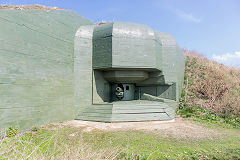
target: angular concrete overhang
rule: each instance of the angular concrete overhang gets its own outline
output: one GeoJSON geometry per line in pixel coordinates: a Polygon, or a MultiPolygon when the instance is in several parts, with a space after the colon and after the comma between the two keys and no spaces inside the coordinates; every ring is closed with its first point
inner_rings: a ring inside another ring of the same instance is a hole
{"type": "Polygon", "coordinates": [[[157,47],[160,47],[160,44],[156,42],[154,31],[146,25],[143,25],[132,23],[115,22],[113,23],[104,24],[94,28],[93,33],[93,69],[105,69],[114,68],[129,69],[133,68],[137,69],[141,69],[157,70],[155,69],[161,70],[160,61],[161,63],[161,57],[158,56],[157,51],[157,47]]]}
{"type": "Polygon", "coordinates": [[[110,82],[115,83],[135,83],[140,82],[147,79],[148,77],[148,72],[144,71],[140,71],[124,70],[117,70],[115,71],[111,71],[103,72],[103,74],[104,78],[110,82]]]}

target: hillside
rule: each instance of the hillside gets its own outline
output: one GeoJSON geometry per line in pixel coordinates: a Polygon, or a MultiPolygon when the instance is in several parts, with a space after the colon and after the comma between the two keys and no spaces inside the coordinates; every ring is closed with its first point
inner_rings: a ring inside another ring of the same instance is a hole
{"type": "Polygon", "coordinates": [[[187,56],[185,72],[184,83],[184,89],[182,93],[181,105],[179,113],[186,117],[195,117],[212,121],[217,120],[224,122],[229,121],[235,125],[239,126],[240,104],[240,71],[234,68],[230,68],[224,65],[208,59],[204,57],[193,51],[183,50],[184,54],[187,56]]]}
{"type": "Polygon", "coordinates": [[[20,10],[47,10],[45,11],[52,10],[62,10],[64,9],[60,9],[56,7],[50,7],[39,5],[0,5],[0,9],[5,9],[20,10]]]}

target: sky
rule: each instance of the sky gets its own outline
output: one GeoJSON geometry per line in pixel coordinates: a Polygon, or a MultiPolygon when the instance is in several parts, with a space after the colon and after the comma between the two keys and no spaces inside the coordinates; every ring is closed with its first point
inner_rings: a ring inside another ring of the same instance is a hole
{"type": "Polygon", "coordinates": [[[196,51],[208,58],[232,67],[236,67],[240,69],[240,0],[0,0],[0,4],[13,5],[38,4],[46,6],[54,6],[59,8],[75,10],[74,11],[96,23],[104,21],[112,21],[133,22],[147,25],[153,29],[171,34],[176,40],[179,46],[183,48],[196,51]]]}

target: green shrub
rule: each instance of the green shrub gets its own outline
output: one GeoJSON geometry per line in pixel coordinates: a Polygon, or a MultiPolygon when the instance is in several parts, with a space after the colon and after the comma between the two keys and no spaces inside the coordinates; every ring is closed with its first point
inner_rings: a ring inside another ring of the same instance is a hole
{"type": "Polygon", "coordinates": [[[240,116],[238,115],[232,115],[220,114],[213,111],[208,110],[204,108],[200,105],[188,104],[184,102],[183,97],[180,101],[180,104],[177,114],[181,115],[184,118],[192,118],[193,120],[200,121],[204,121],[210,123],[223,125],[226,124],[229,126],[229,125],[234,128],[240,128],[240,116]]]}
{"type": "Polygon", "coordinates": [[[37,132],[41,129],[37,126],[34,126],[32,129],[33,132],[37,132]]]}
{"type": "Polygon", "coordinates": [[[134,154],[124,153],[126,152],[122,152],[118,154],[117,159],[133,160],[147,160],[148,159],[147,156],[143,155],[134,154]]]}
{"type": "Polygon", "coordinates": [[[11,126],[7,129],[6,134],[7,137],[12,137],[16,136],[19,132],[19,129],[17,127],[11,126]]]}

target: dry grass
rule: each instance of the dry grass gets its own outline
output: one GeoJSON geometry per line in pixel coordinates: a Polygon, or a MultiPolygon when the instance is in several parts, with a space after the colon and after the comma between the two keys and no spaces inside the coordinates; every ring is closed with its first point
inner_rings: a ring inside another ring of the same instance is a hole
{"type": "Polygon", "coordinates": [[[47,129],[42,129],[38,132],[31,132],[31,131],[20,134],[15,137],[9,138],[5,138],[0,141],[0,159],[39,159],[43,160],[48,159],[55,159],[59,160],[66,159],[78,160],[97,159],[113,159],[118,155],[119,149],[116,147],[107,148],[101,149],[103,148],[97,148],[93,145],[84,143],[82,131],[71,128],[67,128],[69,127],[64,128],[55,126],[51,126],[47,129]]]}
{"type": "Polygon", "coordinates": [[[184,86],[185,90],[185,102],[190,105],[200,105],[205,108],[212,111],[216,112],[218,114],[223,114],[231,116],[232,115],[240,115],[240,71],[235,68],[230,68],[224,65],[208,59],[204,57],[193,51],[183,50],[187,58],[186,66],[185,71],[185,82],[184,86]]]}
{"type": "Polygon", "coordinates": [[[50,10],[63,10],[56,7],[49,7],[38,5],[0,5],[0,9],[5,9],[20,10],[47,10],[45,11],[50,10]]]}

